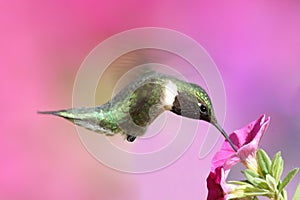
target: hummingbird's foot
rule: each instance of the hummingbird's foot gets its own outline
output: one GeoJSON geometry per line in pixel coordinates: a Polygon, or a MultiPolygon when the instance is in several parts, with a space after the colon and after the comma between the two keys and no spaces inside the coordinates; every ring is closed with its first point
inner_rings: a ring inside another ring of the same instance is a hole
{"type": "Polygon", "coordinates": [[[136,137],[131,135],[127,135],[127,141],[129,142],[133,142],[136,138],[136,137]]]}

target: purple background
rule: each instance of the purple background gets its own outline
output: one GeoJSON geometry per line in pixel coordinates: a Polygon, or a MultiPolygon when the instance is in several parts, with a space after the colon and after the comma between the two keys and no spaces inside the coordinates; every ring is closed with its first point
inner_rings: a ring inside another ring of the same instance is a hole
{"type": "MultiPolygon", "coordinates": [[[[166,27],[179,31],[193,38],[206,49],[218,66],[224,81],[227,97],[227,113],[224,128],[228,130],[235,130],[256,119],[263,113],[271,116],[271,124],[260,145],[271,155],[281,149],[284,158],[286,170],[300,166],[299,156],[300,110],[299,102],[300,96],[300,1],[253,1],[249,2],[231,1],[230,3],[214,2],[185,1],[181,3],[154,1],[149,2],[129,1],[120,2],[106,1],[53,1],[42,2],[29,1],[0,1],[0,53],[1,57],[0,80],[1,95],[0,102],[1,107],[0,170],[0,199],[107,199],[111,200],[160,199],[206,199],[206,177],[209,171],[211,158],[221,143],[220,139],[217,147],[203,161],[198,158],[200,134],[186,153],[173,165],[153,173],[134,175],[117,172],[102,165],[87,152],[81,143],[73,125],[63,120],[52,117],[42,117],[36,114],[37,109],[54,109],[72,107],[72,91],[76,73],[87,54],[99,43],[112,35],[131,28],[150,26],[166,27]]],[[[291,195],[300,179],[298,174],[288,189],[291,195]]]]}

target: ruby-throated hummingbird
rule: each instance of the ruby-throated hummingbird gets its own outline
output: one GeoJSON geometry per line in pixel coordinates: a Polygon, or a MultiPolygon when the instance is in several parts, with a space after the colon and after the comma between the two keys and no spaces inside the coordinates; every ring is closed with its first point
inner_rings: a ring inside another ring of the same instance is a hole
{"type": "Polygon", "coordinates": [[[119,133],[125,134],[128,142],[133,142],[138,136],[142,136],[146,131],[147,127],[151,124],[158,115],[165,111],[170,111],[178,115],[194,119],[207,121],[216,127],[222,134],[236,152],[236,149],[226,133],[218,123],[214,114],[212,103],[206,91],[198,85],[180,80],[174,77],[167,75],[154,73],[144,75],[128,85],[109,101],[101,106],[82,108],[76,108],[54,111],[43,111],[38,113],[45,114],[50,114],[62,117],[69,120],[75,124],[96,132],[100,132],[109,135],[113,135],[119,133]]]}

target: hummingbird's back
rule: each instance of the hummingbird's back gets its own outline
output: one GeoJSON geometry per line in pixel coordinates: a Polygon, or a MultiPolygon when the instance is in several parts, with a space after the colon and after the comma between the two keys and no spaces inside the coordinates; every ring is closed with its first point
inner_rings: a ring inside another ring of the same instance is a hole
{"type": "MultiPolygon", "coordinates": [[[[143,76],[128,85],[112,99],[98,108],[101,109],[104,114],[100,120],[102,124],[114,124],[117,129],[111,131],[117,132],[121,132],[127,135],[140,136],[144,134],[149,124],[160,114],[165,110],[166,103],[165,101],[166,91],[165,87],[170,79],[167,75],[155,74],[154,73],[149,75],[143,76]]],[[[173,103],[174,97],[171,103],[173,103]]]]}

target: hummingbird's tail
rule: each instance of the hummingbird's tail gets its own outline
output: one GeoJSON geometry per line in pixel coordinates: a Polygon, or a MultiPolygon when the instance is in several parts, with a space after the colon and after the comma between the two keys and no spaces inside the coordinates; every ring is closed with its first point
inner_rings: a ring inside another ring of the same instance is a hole
{"type": "Polygon", "coordinates": [[[116,133],[120,131],[117,123],[109,116],[105,115],[105,112],[103,112],[102,107],[89,107],[85,108],[77,108],[61,110],[53,111],[38,111],[38,114],[46,114],[58,116],[66,119],[79,126],[81,126],[90,130],[97,132],[101,132],[107,134],[112,134],[116,133]]]}
{"type": "Polygon", "coordinates": [[[82,125],[82,122],[95,123],[98,121],[97,118],[97,114],[96,109],[99,110],[99,108],[91,107],[87,108],[79,108],[67,109],[52,111],[38,111],[38,114],[46,114],[58,116],[66,119],[78,125],[82,125]]]}
{"type": "Polygon", "coordinates": [[[56,111],[37,111],[38,114],[42,114],[53,115],[57,116],[62,117],[64,118],[72,121],[76,119],[75,115],[70,112],[70,110],[58,110],[56,111]]]}
{"type": "Polygon", "coordinates": [[[57,115],[58,117],[59,113],[58,115],[59,111],[37,111],[38,114],[44,114],[57,115]]]}

